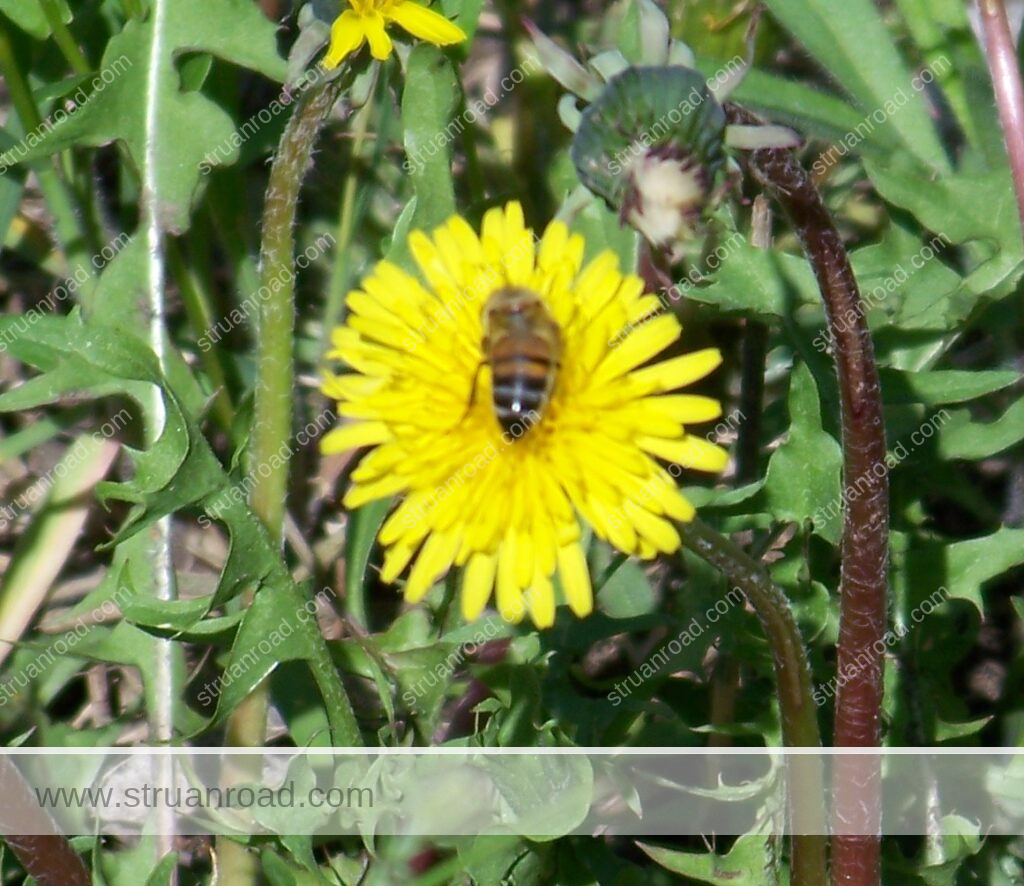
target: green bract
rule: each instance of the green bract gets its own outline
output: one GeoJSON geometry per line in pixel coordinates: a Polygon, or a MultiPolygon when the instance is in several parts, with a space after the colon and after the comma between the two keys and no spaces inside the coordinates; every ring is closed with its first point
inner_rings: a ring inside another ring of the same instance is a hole
{"type": "Polygon", "coordinates": [[[692,237],[694,225],[707,207],[711,190],[725,163],[726,114],[697,71],[683,66],[631,67],[612,78],[595,101],[584,110],[572,147],[572,159],[581,181],[658,245],[692,237]]]}
{"type": "MultiPolygon", "coordinates": [[[[588,190],[601,197],[623,222],[628,222],[674,262],[693,251],[688,246],[704,237],[707,220],[726,191],[727,147],[741,150],[797,146],[801,140],[787,127],[772,125],[728,125],[722,102],[742,82],[748,63],[735,59],[710,81],[696,68],[696,56],[686,44],[671,38],[669,23],[661,9],[647,0],[628,5],[620,23],[607,29],[617,34],[617,44],[579,61],[528,21],[526,25],[543,66],[568,92],[558,103],[559,118],[575,136],[571,153],[579,179],[588,190]]],[[[586,204],[586,194],[573,194],[566,205],[579,206],[586,204]]]]}

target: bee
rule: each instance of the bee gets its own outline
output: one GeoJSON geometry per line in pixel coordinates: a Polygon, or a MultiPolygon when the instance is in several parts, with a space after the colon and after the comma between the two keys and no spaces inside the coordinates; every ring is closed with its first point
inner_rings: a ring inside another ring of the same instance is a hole
{"type": "Polygon", "coordinates": [[[483,319],[484,331],[482,345],[485,363],[490,366],[492,377],[492,405],[495,416],[504,431],[509,432],[517,424],[527,429],[533,425],[521,421],[529,412],[541,416],[551,397],[560,363],[562,346],[560,328],[538,295],[529,289],[518,287],[503,287],[491,295],[484,308],[483,319]]]}

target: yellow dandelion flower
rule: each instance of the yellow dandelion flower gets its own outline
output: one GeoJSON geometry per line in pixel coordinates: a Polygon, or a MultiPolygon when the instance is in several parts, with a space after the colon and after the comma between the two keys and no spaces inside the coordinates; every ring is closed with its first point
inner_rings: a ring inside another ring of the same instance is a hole
{"type": "Polygon", "coordinates": [[[386,59],[392,51],[392,41],[386,30],[386,24],[395,23],[419,39],[441,46],[458,43],[466,40],[466,34],[461,28],[438,13],[410,0],[348,0],[350,8],[344,11],[332,25],[329,49],[324,61],[328,69],[335,69],[346,56],[357,51],[368,40],[372,56],[380,61],[386,59]]]}
{"type": "Polygon", "coordinates": [[[634,275],[621,273],[614,253],[606,251],[583,266],[584,240],[555,220],[539,239],[525,226],[521,206],[515,202],[486,212],[479,237],[463,218],[455,216],[432,233],[412,232],[409,244],[423,281],[387,261],[380,261],[358,289],[347,295],[348,322],[334,331],[331,355],[355,371],[325,378],[323,392],[337,400],[345,423],[325,436],[322,449],[329,454],[372,447],[353,472],[343,504],[350,509],[384,497],[403,497],[378,534],[385,553],[381,579],[391,584],[412,563],[405,587],[405,599],[416,603],[454,566],[463,567],[461,602],[465,619],[477,619],[493,595],[504,617],[515,621],[528,611],[537,627],[551,626],[555,616],[554,573],[569,607],[581,618],[593,610],[593,593],[581,537],[581,517],[597,535],[625,553],[645,558],[677,550],[681,541],[672,520],[689,521],[695,513],[660,460],[704,471],[719,472],[727,462],[725,450],[687,432],[687,425],[719,417],[720,403],[707,397],[670,393],[709,374],[722,360],[715,348],[649,363],[681,335],[681,327],[634,275]],[[535,335],[521,351],[526,381],[510,391],[507,354],[498,359],[492,336],[491,361],[499,367],[498,408],[517,400],[518,416],[498,416],[484,339],[496,292],[507,298],[510,289],[542,304],[555,329],[560,348],[535,335]],[[550,371],[555,379],[548,398],[543,383],[550,371]]]}

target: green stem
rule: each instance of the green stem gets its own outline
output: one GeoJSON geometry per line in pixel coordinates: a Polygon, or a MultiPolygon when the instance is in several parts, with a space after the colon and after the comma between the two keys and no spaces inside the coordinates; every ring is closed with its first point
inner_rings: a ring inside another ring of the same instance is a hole
{"type": "Polygon", "coordinates": [[[42,9],[53,34],[56,44],[75,73],[81,75],[91,73],[91,67],[61,16],[56,4],[55,0],[41,0],[42,9]]]}
{"type": "MultiPolygon", "coordinates": [[[[324,120],[340,94],[341,78],[314,86],[300,99],[285,129],[270,171],[262,221],[261,282],[269,295],[261,301],[258,329],[257,377],[252,431],[248,458],[250,472],[270,463],[283,446],[290,446],[293,417],[294,377],[294,226],[301,183],[308,168],[316,139],[324,120]]],[[[314,650],[310,666],[326,705],[333,746],[360,744],[358,724],[324,640],[313,620],[304,625],[314,650]]],[[[269,683],[264,679],[231,714],[226,725],[226,744],[238,747],[263,746],[269,705],[269,683]]],[[[276,470],[250,491],[249,505],[264,524],[275,545],[283,552],[288,477],[287,466],[276,470]]],[[[239,844],[226,839],[218,841],[222,881],[238,884],[256,884],[260,878],[258,859],[239,844]]],[[[239,759],[231,776],[237,780],[260,776],[258,756],[239,759]]],[[[252,593],[240,597],[242,607],[251,605],[252,593]]]]}
{"type": "MultiPolygon", "coordinates": [[[[769,642],[774,664],[784,743],[786,747],[821,748],[821,742],[812,690],[811,674],[805,650],[787,598],[773,582],[762,564],[755,561],[740,547],[699,520],[679,526],[685,546],[720,571],[751,603],[769,642]]],[[[819,757],[792,755],[787,760],[792,842],[791,881],[794,886],[820,886],[826,882],[827,846],[824,810],[825,793],[819,757]]]]}
{"type": "MultiPolygon", "coordinates": [[[[342,91],[342,77],[313,87],[300,101],[283,134],[271,171],[263,216],[261,254],[261,278],[271,295],[262,301],[259,322],[258,368],[250,460],[251,469],[269,462],[291,438],[293,418],[294,284],[294,225],[299,193],[321,125],[342,91]]],[[[315,652],[310,667],[324,697],[335,747],[361,745],[357,721],[328,649],[314,622],[308,625],[315,652]]],[[[288,477],[286,471],[281,469],[253,488],[250,503],[277,545],[282,545],[288,477]]],[[[237,736],[262,745],[266,706],[263,717],[236,731],[237,736]]],[[[254,718],[259,708],[250,710],[254,718]]]]}
{"type": "MultiPolygon", "coordinates": [[[[65,266],[60,272],[65,276],[80,264],[89,265],[89,239],[82,224],[69,187],[59,174],[53,162],[44,159],[36,163],[33,168],[38,178],[40,189],[53,216],[57,239],[64,252],[65,266]]],[[[8,23],[5,17],[0,14],[0,74],[5,82],[13,106],[26,133],[38,130],[42,124],[42,119],[14,52],[8,23]]]]}
{"type": "MultiPolygon", "coordinates": [[[[288,123],[271,169],[263,215],[261,252],[261,283],[272,294],[261,302],[259,321],[258,366],[250,468],[258,467],[290,440],[293,420],[294,376],[294,225],[301,182],[308,168],[313,147],[323,121],[338,97],[339,90],[331,85],[312,88],[303,98],[288,123]]],[[[287,471],[276,471],[252,490],[251,504],[278,545],[282,541],[288,480],[287,471]]]]}
{"type": "MultiPolygon", "coordinates": [[[[198,334],[212,327],[215,321],[210,306],[210,300],[198,273],[191,264],[185,261],[178,243],[170,238],[167,242],[167,252],[172,273],[178,284],[186,314],[194,331],[198,334]]],[[[227,433],[231,432],[235,411],[230,398],[226,374],[221,361],[221,348],[200,348],[200,359],[214,389],[212,412],[221,428],[227,433]]]]}

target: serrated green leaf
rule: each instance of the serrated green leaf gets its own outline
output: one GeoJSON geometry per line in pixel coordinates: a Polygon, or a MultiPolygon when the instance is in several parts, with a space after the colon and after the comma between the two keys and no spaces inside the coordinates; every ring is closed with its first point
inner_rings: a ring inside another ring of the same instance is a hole
{"type": "MultiPolygon", "coordinates": [[[[228,495],[233,486],[194,422],[187,418],[173,392],[165,388],[167,416],[161,436],[148,451],[128,450],[136,463],[136,476],[127,483],[105,483],[97,490],[99,495],[132,503],[135,507],[111,544],[119,543],[165,515],[189,506],[210,506],[231,530],[231,549],[216,593],[208,600],[211,607],[217,606],[246,589],[270,582],[287,589],[292,583],[258,519],[245,504],[228,495]]],[[[94,396],[121,393],[135,398],[141,415],[147,385],[165,386],[151,350],[140,340],[120,330],[85,327],[77,314],[67,318],[43,317],[26,332],[15,335],[10,353],[46,371],[21,386],[0,396],[0,412],[21,410],[52,402],[87,389],[94,396]]],[[[0,330],[11,327],[9,318],[0,318],[0,330]]]]}
{"type": "Polygon", "coordinates": [[[984,537],[951,543],[936,541],[919,541],[894,533],[894,548],[906,548],[906,568],[895,575],[895,585],[904,597],[908,611],[942,587],[946,588],[951,598],[966,600],[974,605],[980,614],[985,611],[981,590],[984,583],[1019,565],[1024,562],[1024,529],[1003,528],[984,537]]]}
{"type": "MultiPolygon", "coordinates": [[[[839,444],[822,428],[820,402],[814,378],[805,364],[797,364],[791,378],[789,399],[790,427],[787,438],[770,458],[764,492],[766,506],[776,519],[802,523],[811,519],[821,507],[840,501],[842,456],[839,444]]],[[[814,521],[815,532],[834,544],[838,542],[841,530],[841,520],[814,521]]]]}
{"type": "Polygon", "coordinates": [[[156,150],[158,168],[152,171],[161,203],[159,214],[168,231],[181,232],[188,227],[192,198],[202,179],[201,166],[233,161],[237,153],[235,121],[216,103],[197,91],[182,91],[175,57],[184,52],[209,54],[282,82],[286,68],[276,49],[275,27],[256,6],[244,0],[180,0],[167,6],[159,35],[155,35],[155,16],[128,19],[123,31],[108,42],[99,69],[113,77],[108,83],[104,77],[76,113],[58,126],[23,158],[27,161],[72,147],[97,146],[123,141],[138,171],[145,167],[147,111],[151,104],[159,113],[158,131],[164,135],[156,150]],[[155,36],[159,37],[158,70],[153,72],[155,36]],[[221,154],[212,161],[207,156],[220,147],[221,154]],[[196,21],[202,21],[203,28],[196,30],[196,21]]]}
{"type": "MultiPolygon", "coordinates": [[[[732,239],[727,239],[723,245],[729,253],[721,263],[709,285],[691,285],[703,282],[694,274],[677,282],[677,288],[684,298],[717,305],[723,310],[743,312],[767,320],[792,316],[801,305],[819,305],[818,289],[809,265],[802,256],[755,248],[747,240],[742,242],[734,234],[732,239]]],[[[676,292],[670,290],[670,298],[676,292]]]]}
{"type": "MultiPolygon", "coordinates": [[[[445,643],[439,643],[431,646],[385,654],[385,659],[396,677],[403,704],[409,710],[428,721],[432,721],[446,695],[451,671],[447,663],[457,656],[461,664],[463,658],[457,645],[445,643]]],[[[360,660],[365,663],[365,653],[349,644],[335,652],[343,654],[343,661],[354,669],[359,667],[360,660]]],[[[369,677],[371,673],[367,666],[365,675],[369,677]]]]}
{"type": "Polygon", "coordinates": [[[881,241],[852,252],[851,259],[870,326],[874,333],[891,325],[905,331],[923,329],[946,332],[960,323],[970,312],[977,299],[964,285],[962,277],[943,260],[944,254],[955,255],[956,251],[945,236],[925,238],[896,224],[889,224],[881,241]]]}
{"type": "Polygon", "coordinates": [[[764,886],[779,882],[776,862],[778,855],[777,837],[748,834],[739,837],[727,854],[719,855],[713,852],[703,853],[692,853],[669,849],[638,842],[639,848],[660,866],[668,870],[703,883],[714,884],[718,886],[764,886]]]}
{"type": "MultiPolygon", "coordinates": [[[[44,371],[21,387],[0,396],[0,412],[23,409],[59,401],[63,396],[85,392],[94,397],[115,394],[132,396],[139,405],[139,415],[150,398],[143,396],[151,384],[161,387],[166,414],[161,436],[149,450],[127,450],[135,461],[136,473],[130,481],[105,485],[105,497],[132,503],[133,509],[112,545],[134,536],[161,517],[189,507],[210,508],[227,527],[230,538],[229,553],[215,592],[203,601],[210,608],[219,607],[243,591],[267,591],[262,607],[288,606],[294,614],[305,602],[262,524],[241,498],[228,495],[234,487],[193,419],[189,417],[159,371],[155,357],[145,344],[123,330],[84,326],[78,314],[67,317],[46,317],[11,337],[10,353],[44,371]]],[[[314,658],[314,644],[325,642],[312,622],[302,622],[297,632],[303,639],[291,639],[284,654],[289,657],[314,658]]],[[[251,625],[262,624],[263,607],[254,614],[246,613],[251,625]]],[[[0,318],[0,332],[11,328],[11,318],[0,318]]],[[[123,622],[121,627],[149,638],[147,633],[123,622]]],[[[112,569],[104,579],[104,587],[119,575],[112,569]]],[[[248,642],[241,628],[234,644],[248,642]]],[[[339,681],[331,690],[344,695],[339,681]]],[[[327,659],[325,646],[315,657],[327,659]]],[[[147,669],[151,666],[151,655],[144,661],[147,669]]],[[[142,568],[135,561],[128,568],[142,568]]],[[[116,648],[104,651],[116,656],[116,648]]]]}
{"type": "MultiPolygon", "coordinates": [[[[953,244],[975,243],[977,247],[970,252],[971,262],[964,284],[971,304],[982,297],[994,299],[1010,294],[1024,272],[1024,250],[1022,246],[1020,222],[1009,173],[1005,168],[983,173],[964,173],[936,177],[933,171],[922,166],[902,152],[893,152],[883,157],[865,157],[865,168],[878,191],[887,201],[912,213],[926,230],[935,231],[953,244]]],[[[965,309],[960,305],[952,316],[963,315],[965,309]]]]}
{"type": "Polygon", "coordinates": [[[143,628],[159,629],[168,634],[188,634],[198,629],[203,633],[219,631],[230,625],[235,625],[240,618],[240,614],[202,621],[209,610],[209,602],[201,599],[165,601],[137,595],[125,601],[121,608],[126,620],[143,628]]]}
{"type": "Polygon", "coordinates": [[[998,419],[987,423],[972,421],[966,410],[956,412],[937,432],[939,454],[946,459],[961,459],[978,460],[998,454],[1024,440],[1024,397],[1013,403],[998,419]]]}
{"type": "Polygon", "coordinates": [[[257,594],[246,611],[233,643],[229,657],[218,683],[222,691],[210,694],[217,698],[216,712],[207,728],[221,722],[232,711],[283,661],[310,660],[314,654],[309,633],[302,629],[305,622],[299,620],[298,614],[303,611],[304,598],[295,590],[287,589],[274,592],[257,594]]]}
{"type": "MultiPolygon", "coordinates": [[[[156,687],[161,685],[157,677],[157,657],[153,654],[154,638],[148,633],[125,622],[120,622],[112,627],[98,626],[92,628],[74,648],[74,655],[95,661],[125,665],[137,668],[141,675],[146,701],[146,709],[150,711],[157,702],[156,687]]],[[[179,707],[177,713],[180,719],[174,724],[177,731],[187,734],[199,728],[201,724],[200,717],[187,708],[179,707]]]]}

